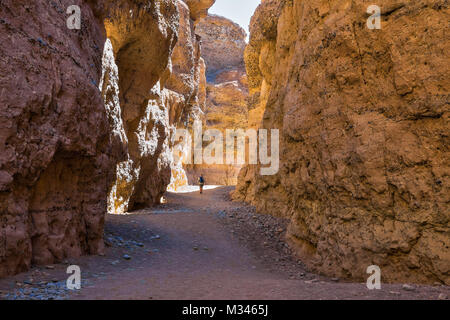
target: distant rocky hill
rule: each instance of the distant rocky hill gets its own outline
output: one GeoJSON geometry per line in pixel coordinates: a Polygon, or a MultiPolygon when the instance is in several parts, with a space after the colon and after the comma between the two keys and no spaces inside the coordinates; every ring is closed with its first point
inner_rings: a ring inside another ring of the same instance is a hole
{"type": "MultiPolygon", "coordinates": [[[[215,15],[209,15],[205,18],[200,20],[196,27],[196,33],[201,37],[202,55],[206,65],[206,104],[204,117],[205,129],[220,129],[225,136],[226,129],[247,128],[247,105],[248,91],[244,60],[244,53],[246,45],[246,32],[237,24],[226,18],[215,15]]],[[[229,185],[237,183],[237,176],[241,167],[240,165],[208,165],[187,165],[187,174],[191,183],[195,182],[198,175],[203,173],[209,184],[229,185]]]]}

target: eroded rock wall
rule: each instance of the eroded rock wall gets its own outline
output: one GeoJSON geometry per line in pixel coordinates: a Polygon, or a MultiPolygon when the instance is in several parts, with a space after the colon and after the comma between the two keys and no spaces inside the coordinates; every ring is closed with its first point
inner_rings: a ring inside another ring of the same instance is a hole
{"type": "MultiPolygon", "coordinates": [[[[244,59],[244,52],[246,45],[246,33],[239,25],[226,18],[215,15],[209,15],[205,18],[200,20],[196,27],[196,33],[200,36],[202,45],[202,56],[206,64],[205,103],[204,112],[201,118],[203,122],[203,130],[220,130],[225,138],[227,129],[239,129],[247,127],[247,104],[248,90],[244,59]]],[[[241,165],[225,164],[225,157],[224,164],[213,164],[189,165],[185,166],[188,179],[191,184],[196,184],[198,178],[202,173],[208,184],[217,185],[235,185],[241,165]]],[[[208,146],[209,142],[204,142],[204,149],[208,146]]]]}
{"type": "MultiPolygon", "coordinates": [[[[172,73],[166,86],[165,93],[170,111],[170,123],[173,127],[175,134],[175,127],[178,129],[190,129],[194,121],[203,119],[206,100],[206,91],[205,64],[201,54],[201,44],[200,39],[196,33],[196,24],[198,20],[203,18],[204,14],[194,13],[199,9],[194,9],[190,5],[179,2],[181,15],[180,20],[180,29],[179,40],[174,50],[172,73]]],[[[172,151],[173,160],[171,166],[171,178],[168,190],[175,191],[182,186],[188,185],[189,181],[183,163],[186,159],[188,145],[182,142],[173,140],[172,151]]]]}
{"type": "Polygon", "coordinates": [[[280,129],[280,171],[276,176],[257,176],[255,168],[247,167],[241,171],[239,185],[233,197],[254,203],[259,211],[292,219],[287,233],[292,246],[311,268],[328,275],[361,280],[366,277],[366,267],[374,264],[381,267],[383,281],[440,282],[450,284],[449,132],[449,66],[447,62],[450,43],[446,30],[449,19],[449,2],[440,0],[418,1],[384,0],[377,3],[382,9],[382,30],[369,30],[366,25],[368,1],[283,1],[265,0],[252,18],[250,41],[246,54],[250,91],[255,96],[256,108],[262,108],[260,127],[280,129]]]}
{"type": "Polygon", "coordinates": [[[26,270],[33,263],[50,263],[68,256],[74,256],[86,253],[95,254],[103,251],[103,224],[106,207],[107,189],[113,178],[112,168],[121,150],[115,150],[109,138],[109,123],[98,88],[102,67],[101,57],[104,39],[102,20],[94,14],[93,7],[83,1],[62,1],[56,2],[38,1],[28,2],[7,0],[0,3],[0,96],[0,277],[26,270]],[[65,10],[72,4],[80,5],[83,18],[81,30],[67,30],[65,10]]]}
{"type": "Polygon", "coordinates": [[[108,40],[104,55],[104,66],[114,66],[114,75],[103,82],[103,90],[109,87],[118,88],[113,94],[107,94],[104,90],[104,97],[106,105],[114,104],[123,126],[126,152],[125,158],[117,164],[117,178],[110,191],[109,200],[109,213],[123,213],[144,206],[148,206],[158,203],[170,179],[170,156],[169,141],[170,137],[169,112],[164,100],[163,93],[164,82],[170,73],[171,56],[177,41],[180,16],[176,1],[166,1],[148,2],[146,6],[132,2],[124,1],[111,9],[105,20],[105,27],[108,40]]]}
{"type": "Polygon", "coordinates": [[[159,203],[169,184],[175,185],[183,183],[186,179],[180,163],[174,162],[173,153],[175,129],[184,127],[194,118],[200,117],[204,107],[204,95],[200,87],[202,65],[199,40],[195,33],[195,19],[200,19],[203,15],[202,10],[207,10],[207,2],[191,2],[178,1],[162,1],[159,6],[151,6],[143,10],[139,8],[131,9],[132,14],[127,14],[129,7],[122,7],[105,21],[105,26],[114,52],[113,57],[117,62],[119,87],[124,88],[126,92],[120,92],[118,100],[111,95],[112,100],[119,101],[127,140],[127,158],[117,166],[117,179],[110,192],[109,211],[113,213],[121,213],[159,203]],[[141,38],[145,41],[135,41],[141,38]]]}
{"type": "MultiPolygon", "coordinates": [[[[57,262],[67,257],[102,253],[104,216],[107,211],[122,212],[141,206],[157,203],[170,181],[174,125],[190,112],[197,100],[200,64],[199,46],[193,30],[193,22],[190,9],[184,2],[172,0],[142,1],[36,1],[32,3],[6,0],[0,2],[0,118],[0,277],[24,271],[33,263],[42,264],[57,262]],[[81,7],[81,29],[68,30],[66,9],[73,4],[81,7]],[[178,85],[173,84],[185,65],[191,78],[178,85]],[[181,52],[176,46],[178,40],[193,44],[181,52]]],[[[209,1],[194,1],[197,10],[194,16],[203,15],[209,1]]]]}
{"type": "Polygon", "coordinates": [[[214,84],[217,75],[225,70],[243,70],[245,66],[243,58],[243,54],[246,46],[246,39],[247,35],[243,28],[229,19],[221,16],[210,14],[199,22],[196,29],[197,34],[202,38],[202,55],[206,63],[207,81],[214,84]]]}

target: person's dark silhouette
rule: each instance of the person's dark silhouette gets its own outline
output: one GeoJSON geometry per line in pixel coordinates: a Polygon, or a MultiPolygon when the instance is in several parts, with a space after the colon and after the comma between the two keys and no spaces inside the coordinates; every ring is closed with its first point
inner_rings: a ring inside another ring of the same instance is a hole
{"type": "Polygon", "coordinates": [[[198,182],[200,189],[200,194],[204,193],[203,192],[203,188],[205,183],[204,177],[203,179],[203,175],[200,175],[199,179],[198,177],[198,182]]]}

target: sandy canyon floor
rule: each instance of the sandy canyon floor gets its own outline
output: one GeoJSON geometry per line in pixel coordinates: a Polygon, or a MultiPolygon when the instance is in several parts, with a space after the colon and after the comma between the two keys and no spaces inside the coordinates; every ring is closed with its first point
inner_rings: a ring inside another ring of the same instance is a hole
{"type": "Polygon", "coordinates": [[[12,300],[25,299],[203,299],[388,299],[449,299],[450,287],[437,284],[433,286],[423,286],[408,284],[382,284],[382,290],[368,290],[365,283],[356,283],[334,278],[328,278],[310,272],[293,256],[284,240],[287,221],[269,216],[255,214],[254,208],[244,204],[229,201],[230,186],[206,190],[202,196],[198,192],[172,193],[167,194],[167,203],[157,207],[138,211],[128,215],[107,216],[105,230],[106,252],[105,256],[89,256],[67,260],[60,264],[34,267],[28,272],[0,280],[0,299],[12,300]],[[82,281],[82,290],[70,291],[66,289],[67,265],[77,265],[81,267],[82,281]]]}

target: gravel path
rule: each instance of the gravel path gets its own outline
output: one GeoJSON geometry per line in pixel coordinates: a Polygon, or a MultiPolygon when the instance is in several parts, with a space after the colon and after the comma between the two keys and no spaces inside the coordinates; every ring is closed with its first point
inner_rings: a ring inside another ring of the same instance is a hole
{"type": "Polygon", "coordinates": [[[364,283],[354,283],[319,276],[308,271],[291,253],[284,240],[287,221],[269,216],[256,214],[253,207],[240,203],[231,202],[228,195],[232,188],[222,187],[207,191],[202,195],[197,193],[167,194],[168,203],[154,208],[137,211],[129,215],[115,216],[109,215],[106,220],[105,237],[107,248],[105,256],[89,256],[67,260],[58,265],[35,267],[26,273],[0,280],[0,299],[225,299],[439,299],[449,299],[450,288],[445,286],[424,286],[397,284],[383,284],[381,290],[368,290],[364,283]],[[76,292],[65,289],[66,267],[73,264],[79,265],[82,272],[82,288],[76,292]]]}

